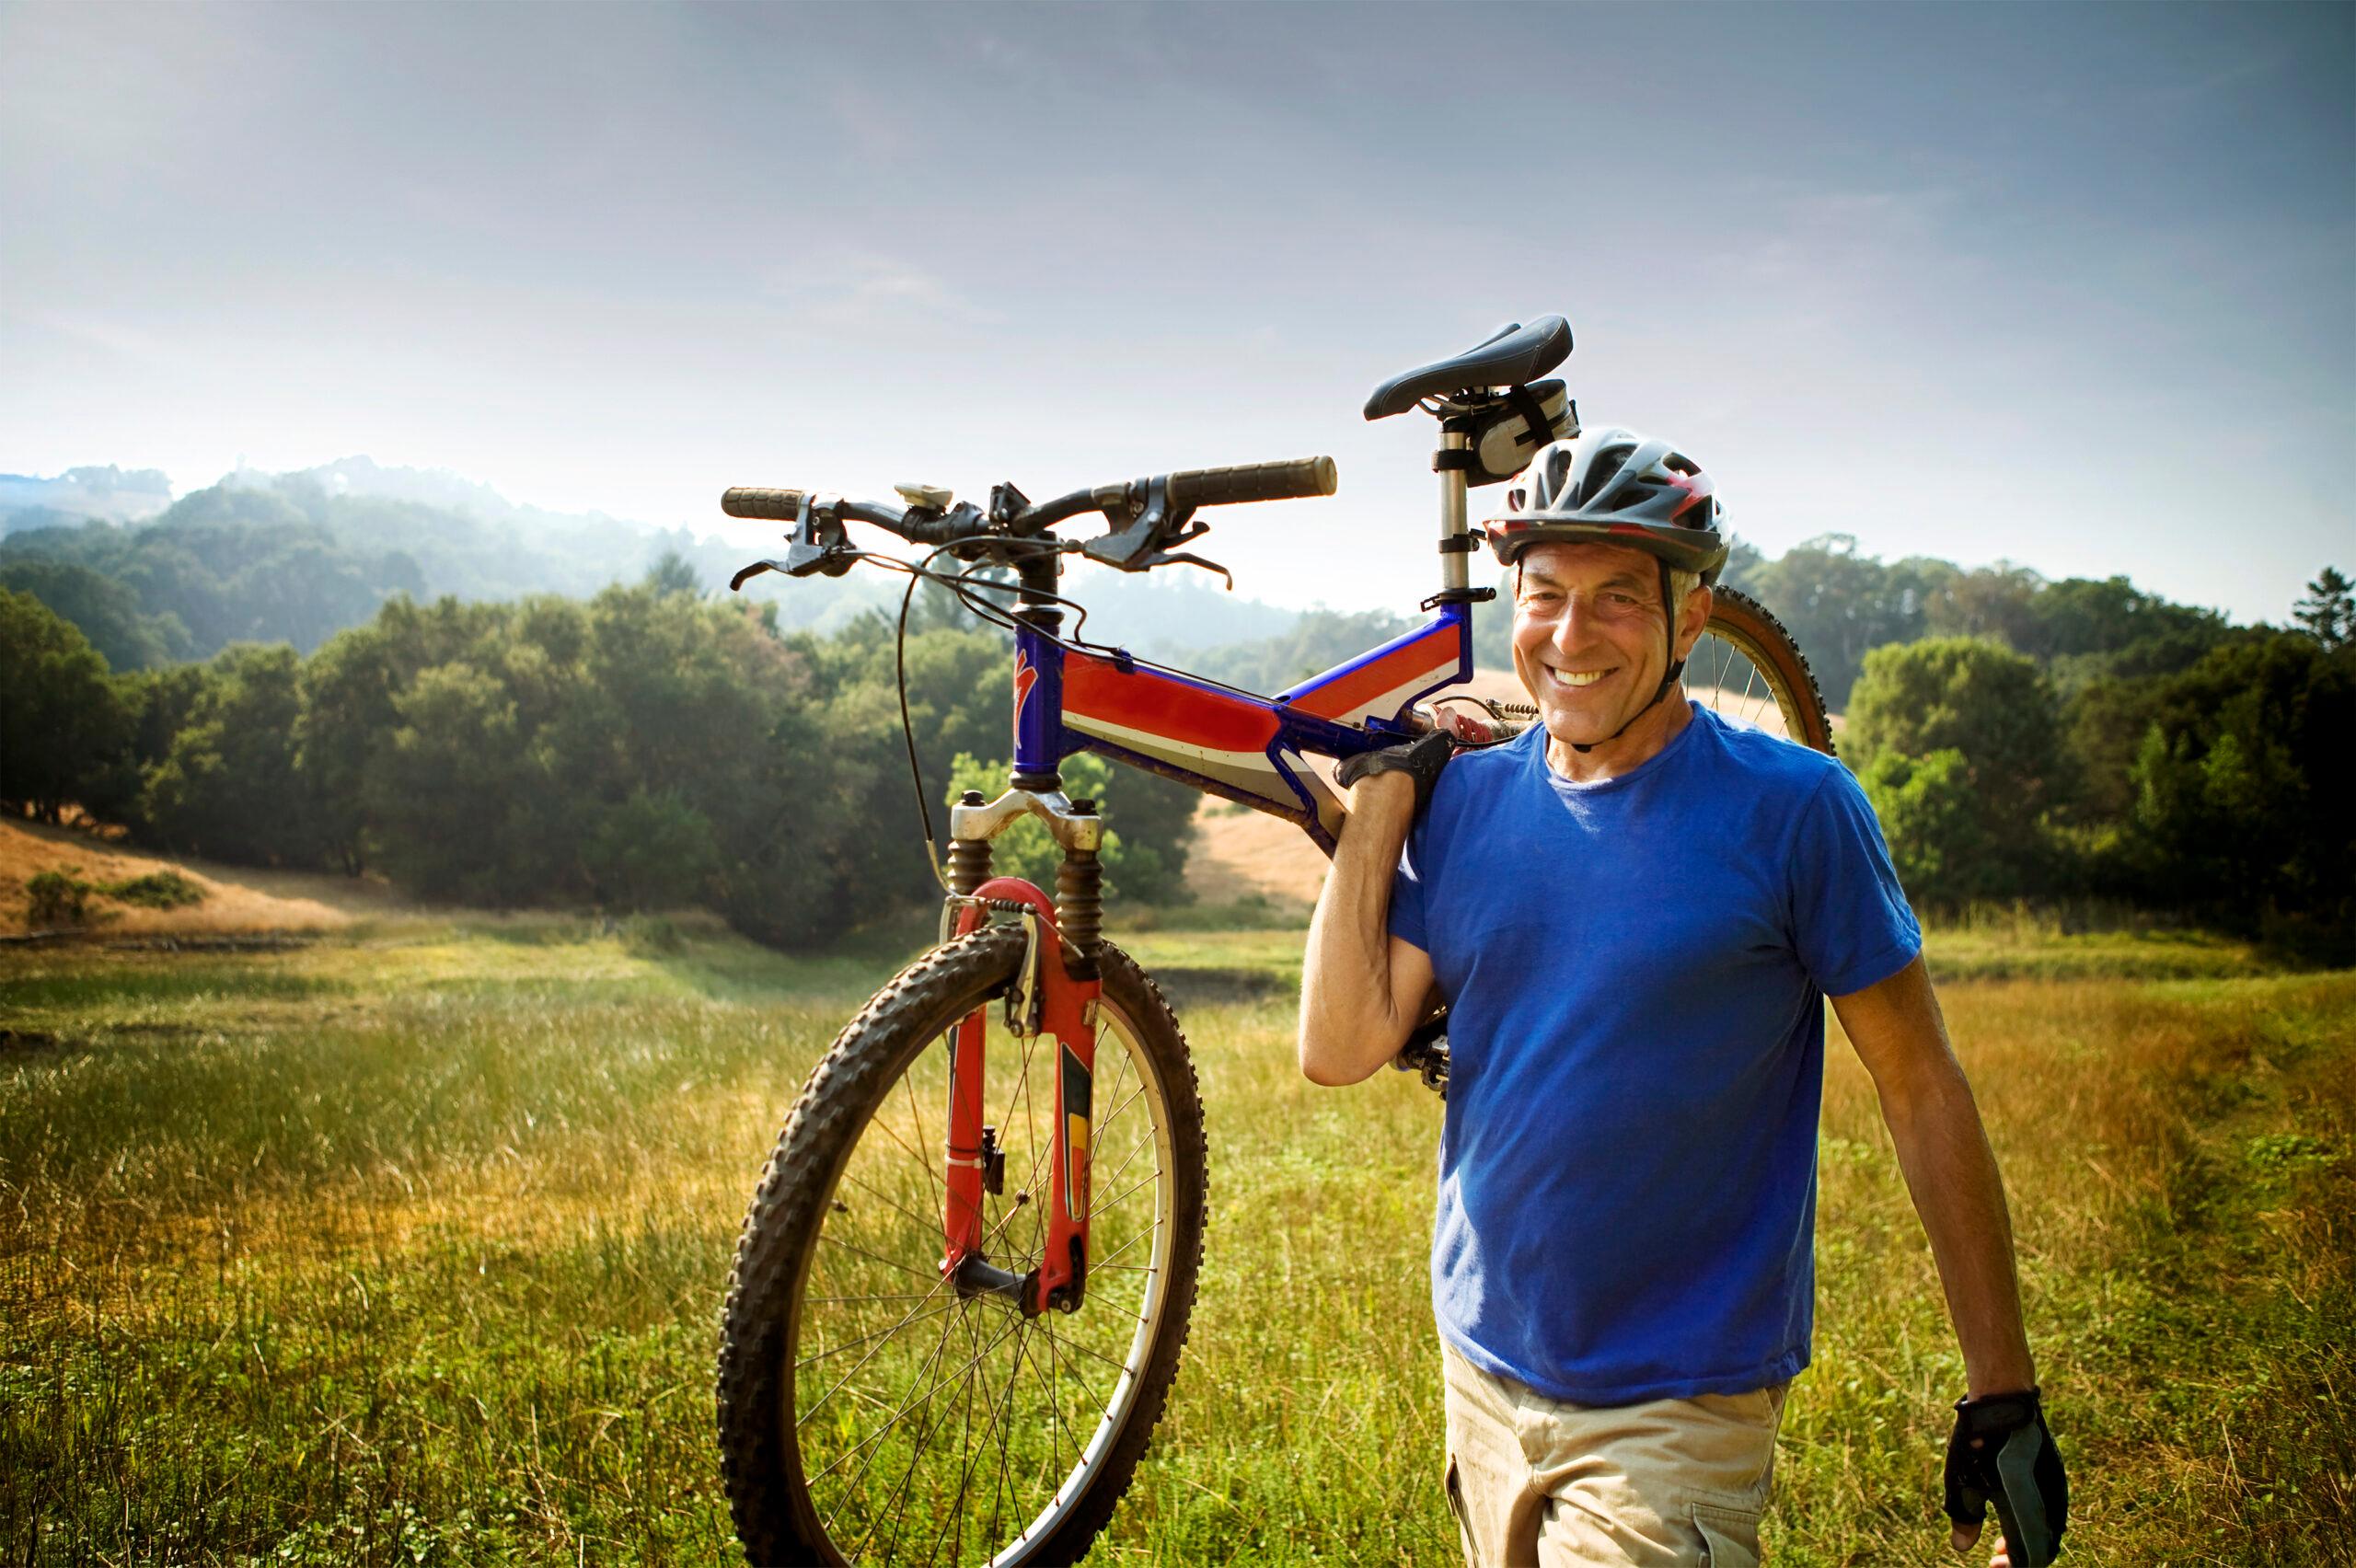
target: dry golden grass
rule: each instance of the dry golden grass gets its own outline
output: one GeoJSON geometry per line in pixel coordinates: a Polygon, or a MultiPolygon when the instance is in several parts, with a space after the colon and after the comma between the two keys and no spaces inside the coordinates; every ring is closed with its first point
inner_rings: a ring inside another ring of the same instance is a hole
{"type": "MultiPolygon", "coordinates": [[[[0,1262],[0,1562],[728,1562],[708,1412],[715,1311],[744,1199],[801,1076],[882,966],[763,954],[705,927],[656,947],[547,919],[354,928],[298,951],[236,956],[61,949],[1,953],[0,1262]]],[[[2063,976],[1956,981],[1942,995],[2011,1188],[2031,1332],[2074,1484],[2069,1563],[2343,1563],[2356,1509],[2356,974],[2248,974],[2169,981],[2026,926],[1975,963],[2063,976]]],[[[1438,1489],[1439,1398],[1426,1275],[1437,1102],[1401,1074],[1336,1091],[1300,1079],[1290,1048],[1299,932],[1159,932],[1134,945],[1179,997],[1201,1078],[1211,1145],[1212,1225],[1193,1341],[1165,1426],[1096,1560],[1159,1563],[1445,1562],[1451,1533],[1438,1489]]],[[[1829,1044],[1819,1198],[1818,1355],[1789,1405],[1769,1540],[1778,1568],[1949,1562],[1934,1499],[1946,1407],[1962,1378],[1928,1256],[1865,1077],[1836,1032],[1829,1044]]]]}
{"type": "Polygon", "coordinates": [[[208,935],[337,929],[363,919],[414,910],[418,906],[378,882],[322,873],[279,871],[144,853],[83,829],[52,827],[12,817],[0,817],[0,934],[28,930],[26,884],[40,872],[59,871],[93,883],[120,882],[160,871],[176,871],[197,884],[206,894],[201,903],[170,910],[122,905],[94,895],[89,905],[109,935],[208,935]]]}

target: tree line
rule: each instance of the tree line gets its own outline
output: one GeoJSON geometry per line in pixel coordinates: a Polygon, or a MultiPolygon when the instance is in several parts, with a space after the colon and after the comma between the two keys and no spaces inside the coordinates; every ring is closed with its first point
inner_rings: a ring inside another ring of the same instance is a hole
{"type": "MultiPolygon", "coordinates": [[[[1850,698],[1842,749],[1879,813],[1904,883],[1919,903],[1948,907],[1981,900],[2089,894],[2196,915],[2228,928],[2288,937],[2350,933],[2356,916],[2356,821],[2345,809],[2350,767],[2356,765],[2356,651],[2348,581],[2327,568],[2297,607],[2295,629],[2214,627],[2195,639],[2172,627],[2112,650],[2017,647],[2001,626],[1980,637],[1936,637],[1868,651],[1850,698]]],[[[2050,628],[2031,599],[2028,628],[2050,628]]]]}
{"type": "MultiPolygon", "coordinates": [[[[306,657],[288,645],[235,644],[205,663],[116,674],[79,630],[28,594],[0,589],[0,803],[55,821],[71,806],[129,827],[135,842],[237,863],[375,871],[419,896],[493,905],[595,905],[616,911],[706,905],[762,941],[812,943],[913,905],[937,891],[918,840],[894,669],[894,628],[872,616],[831,637],[780,632],[768,607],[699,598],[685,564],[672,561],[635,586],[613,586],[585,601],[543,596],[491,605],[396,597],[306,657]]],[[[992,768],[1002,780],[1011,732],[1006,645],[997,631],[931,625],[907,640],[907,709],[937,826],[953,783],[992,768]]],[[[1126,896],[1151,901],[1181,894],[1195,796],[1162,779],[1126,774],[1099,790],[1118,847],[1107,855],[1108,879],[1126,896]]]]}
{"type": "MultiPolygon", "coordinates": [[[[86,630],[121,626],[89,582],[40,578],[0,597],[0,803],[54,818],[74,803],[160,847],[258,864],[375,869],[422,895],[491,904],[593,903],[617,909],[704,904],[764,940],[801,941],[844,929],[927,896],[932,884],[910,827],[890,619],[872,612],[832,636],[780,631],[773,606],[703,599],[690,564],[671,557],[642,582],[586,597],[422,604],[404,592],[306,654],[288,645],[233,644],[206,662],[117,671],[86,630]]],[[[2335,569],[2311,582],[2290,629],[2246,626],[2140,591],[2125,579],[2048,581],[2016,565],[1969,570],[1921,557],[1886,564],[1830,536],[1770,560],[1739,545],[1727,574],[1790,624],[1846,725],[1842,750],[1877,805],[1909,890],[1928,907],[2090,894],[2257,929],[2271,922],[2348,928],[2356,852],[2339,802],[2356,732],[2356,594],[2335,569]]],[[[1004,642],[930,588],[918,597],[907,645],[908,702],[929,801],[1003,774],[1010,723],[1004,642]]],[[[1107,801],[1112,881],[1133,899],[1182,897],[1193,795],[1166,781],[1117,769],[1075,783],[1107,801]]],[[[1205,675],[1270,693],[1368,649],[1410,623],[1388,613],[1317,610],[1277,635],[1183,659],[1205,675]]],[[[1475,616],[1481,663],[1507,665],[1508,592],[1475,616]]]]}

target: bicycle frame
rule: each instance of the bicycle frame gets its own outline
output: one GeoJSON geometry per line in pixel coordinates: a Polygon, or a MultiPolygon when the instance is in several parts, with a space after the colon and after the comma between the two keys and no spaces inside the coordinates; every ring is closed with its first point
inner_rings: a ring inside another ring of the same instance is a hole
{"type": "Polygon", "coordinates": [[[1018,636],[1015,669],[1015,769],[1018,774],[1053,773],[1063,756],[1086,750],[1298,823],[1330,854],[1340,824],[1340,801],[1305,760],[1307,753],[1343,757],[1395,742],[1408,731],[1406,713],[1415,700],[1471,676],[1471,627],[1466,605],[1447,603],[1432,621],[1269,699],[1119,658],[1068,651],[1027,626],[1018,636]]]}
{"type": "MultiPolygon", "coordinates": [[[[1441,471],[1442,588],[1428,622],[1269,698],[1112,653],[1069,648],[1059,639],[1053,559],[1023,563],[1013,663],[1014,755],[1009,790],[994,802],[970,798],[952,812],[952,895],[943,937],[976,930],[991,906],[1018,909],[1035,935],[1015,987],[1036,1038],[1052,1040],[1057,1063],[1045,1246],[1037,1269],[1017,1276],[985,1257],[981,1196],[994,1171],[980,1098],[986,1031],[981,1012],[962,1020],[953,1042],[947,1114],[942,1270],[964,1291],[1004,1295],[1027,1313],[1076,1309],[1085,1296],[1098,975],[1088,952],[1096,939],[1099,824],[1091,802],[1069,802],[1059,790],[1062,759],[1087,751],[1295,822],[1330,856],[1342,824],[1341,801],[1305,758],[1314,753],[1339,759],[1392,744],[1414,732],[1410,712],[1416,700],[1471,678],[1473,669],[1471,605],[1487,594],[1467,587],[1463,470],[1441,471]],[[1067,853],[1057,900],[1017,878],[980,879],[987,840],[1023,815],[1040,816],[1067,853]],[[1070,950],[1080,961],[1047,962],[1070,950]]],[[[1450,432],[1442,450],[1458,449],[1463,438],[1450,432]]]]}

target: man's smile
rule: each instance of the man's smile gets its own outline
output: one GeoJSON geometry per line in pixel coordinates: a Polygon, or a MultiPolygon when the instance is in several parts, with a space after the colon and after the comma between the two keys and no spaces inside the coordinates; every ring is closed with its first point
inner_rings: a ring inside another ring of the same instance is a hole
{"type": "Polygon", "coordinates": [[[1567,689],[1580,689],[1592,686],[1614,672],[1619,666],[1611,666],[1599,669],[1571,670],[1550,664],[1542,664],[1550,684],[1567,689]]]}

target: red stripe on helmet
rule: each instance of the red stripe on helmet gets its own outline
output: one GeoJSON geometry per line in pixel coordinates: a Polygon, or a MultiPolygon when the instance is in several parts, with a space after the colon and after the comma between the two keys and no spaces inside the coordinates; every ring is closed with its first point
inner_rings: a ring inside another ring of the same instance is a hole
{"type": "Polygon", "coordinates": [[[1685,493],[1685,499],[1673,510],[1670,520],[1674,522],[1698,502],[1704,501],[1712,494],[1712,488],[1706,475],[1698,474],[1678,475],[1671,479],[1672,486],[1685,493]]]}

